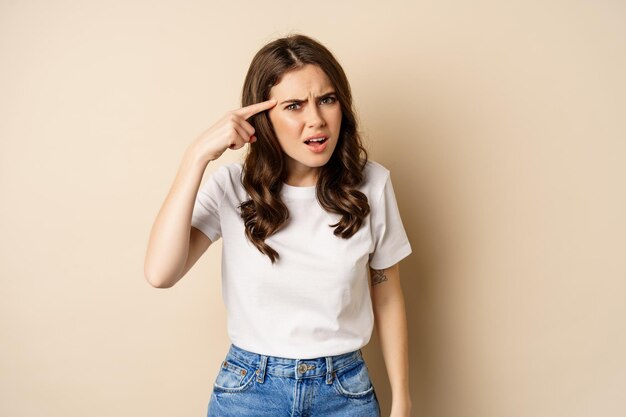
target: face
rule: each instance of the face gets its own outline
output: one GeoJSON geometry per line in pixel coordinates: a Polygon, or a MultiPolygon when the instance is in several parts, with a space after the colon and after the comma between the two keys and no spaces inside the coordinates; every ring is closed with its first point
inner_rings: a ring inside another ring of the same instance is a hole
{"type": "Polygon", "coordinates": [[[308,177],[315,177],[319,168],[328,162],[336,146],[340,130],[342,116],[341,107],[330,79],[319,66],[308,64],[301,68],[285,73],[280,82],[271,88],[269,99],[277,99],[277,104],[269,112],[269,117],[280,145],[286,157],[289,176],[308,177]],[[312,141],[311,139],[322,138],[312,141]]]}

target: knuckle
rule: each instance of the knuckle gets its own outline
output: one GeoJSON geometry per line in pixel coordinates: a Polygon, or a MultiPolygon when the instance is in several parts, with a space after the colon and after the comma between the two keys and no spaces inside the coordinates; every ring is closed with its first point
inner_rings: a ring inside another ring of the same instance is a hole
{"type": "Polygon", "coordinates": [[[244,127],[245,125],[246,130],[248,130],[248,131],[253,133],[255,132],[255,128],[250,124],[251,123],[245,122],[244,127]]]}

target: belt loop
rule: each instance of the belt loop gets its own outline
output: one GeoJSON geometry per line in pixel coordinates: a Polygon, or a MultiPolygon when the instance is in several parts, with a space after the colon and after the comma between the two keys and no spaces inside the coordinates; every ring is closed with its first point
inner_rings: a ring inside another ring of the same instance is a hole
{"type": "Polygon", "coordinates": [[[327,373],[326,378],[326,384],[332,384],[334,371],[333,368],[333,364],[332,357],[328,356],[325,358],[326,360],[327,373]]]}
{"type": "Polygon", "coordinates": [[[267,362],[267,358],[269,358],[265,355],[260,355],[259,369],[256,370],[257,378],[257,382],[262,383],[264,382],[264,378],[266,370],[267,362]]]}

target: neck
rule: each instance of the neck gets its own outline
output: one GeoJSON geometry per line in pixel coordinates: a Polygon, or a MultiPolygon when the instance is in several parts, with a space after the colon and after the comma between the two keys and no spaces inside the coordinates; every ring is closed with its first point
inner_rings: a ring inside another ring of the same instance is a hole
{"type": "Polygon", "coordinates": [[[319,173],[320,167],[309,167],[299,164],[296,166],[292,166],[288,167],[288,173],[287,177],[286,184],[293,186],[303,187],[316,185],[319,173]]]}

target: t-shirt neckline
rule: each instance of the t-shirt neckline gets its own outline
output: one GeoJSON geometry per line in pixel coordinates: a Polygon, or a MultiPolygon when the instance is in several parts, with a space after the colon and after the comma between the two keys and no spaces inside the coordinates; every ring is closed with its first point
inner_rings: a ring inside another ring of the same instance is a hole
{"type": "Polygon", "coordinates": [[[289,185],[283,182],[282,188],[281,192],[283,196],[293,198],[311,198],[316,196],[316,185],[310,186],[295,186],[289,185]]]}

